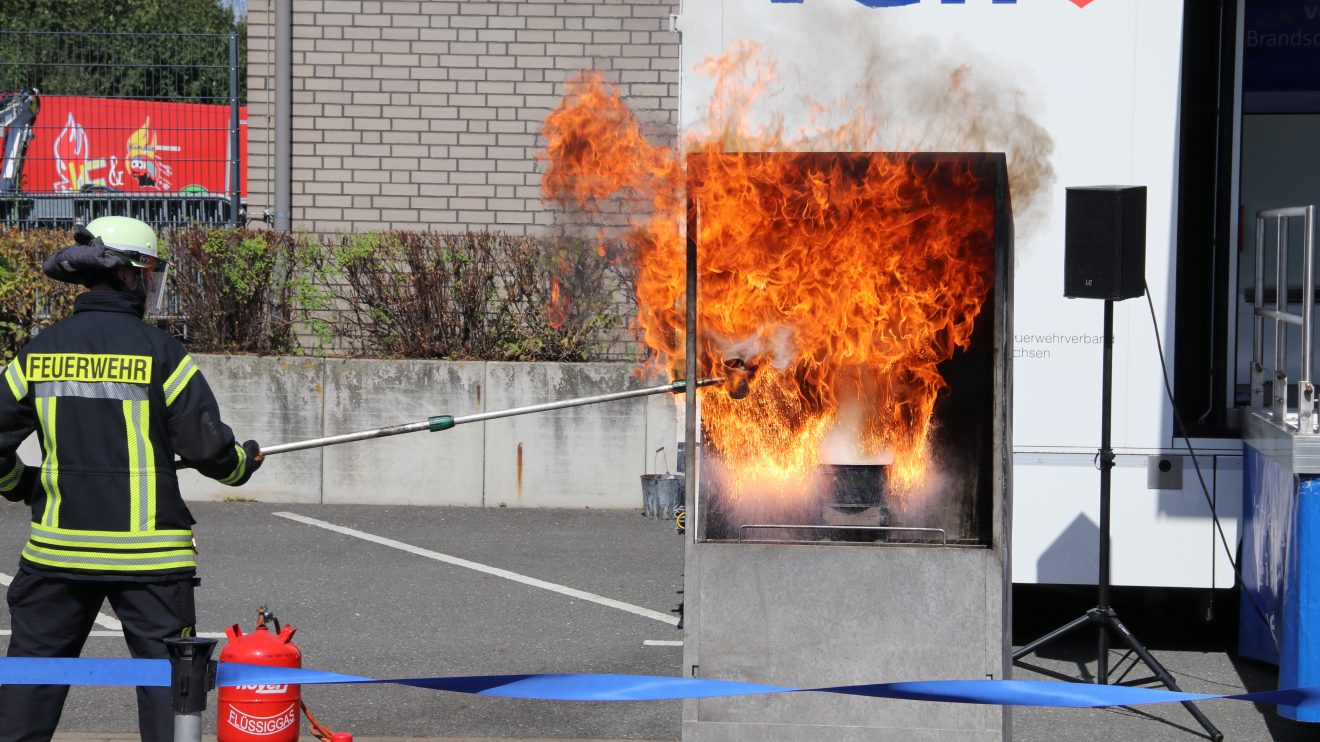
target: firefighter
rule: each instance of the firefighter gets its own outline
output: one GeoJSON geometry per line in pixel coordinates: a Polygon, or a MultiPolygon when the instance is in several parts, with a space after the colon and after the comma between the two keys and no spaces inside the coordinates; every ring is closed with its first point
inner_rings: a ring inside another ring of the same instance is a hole
{"type": "MultiPolygon", "coordinates": [[[[231,429],[222,422],[216,400],[193,360],[176,339],[143,321],[144,308],[162,292],[166,272],[157,250],[157,236],[149,225],[129,217],[102,217],[74,230],[77,244],[58,250],[42,266],[48,277],[89,287],[75,299],[74,315],[39,332],[6,367],[0,390],[0,496],[31,505],[30,534],[7,595],[11,619],[10,657],[78,657],[103,601],[107,599],[120,621],[133,658],[167,658],[164,638],[193,635],[196,552],[191,527],[195,522],[180,494],[175,458],[211,478],[234,487],[245,483],[261,464],[257,442],[237,443],[231,429]],[[44,456],[40,466],[24,465],[16,449],[35,429],[44,456]]],[[[69,686],[7,685],[0,688],[0,742],[49,740],[57,725],[69,686]]],[[[166,741],[174,737],[169,688],[137,688],[140,733],[143,741],[166,741]]]]}

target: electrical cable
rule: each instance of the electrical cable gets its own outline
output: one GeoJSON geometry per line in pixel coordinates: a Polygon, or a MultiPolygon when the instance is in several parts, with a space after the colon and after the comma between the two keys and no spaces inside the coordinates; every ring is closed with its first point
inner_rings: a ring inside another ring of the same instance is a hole
{"type": "MultiPolygon", "coordinates": [[[[1173,411],[1176,428],[1176,434],[1182,438],[1187,449],[1208,507],[1215,530],[1218,534],[1228,560],[1234,571],[1235,582],[1241,582],[1241,572],[1233,549],[1229,545],[1199,463],[1198,458],[1181,415],[1175,402],[1165,357],[1163,353],[1157,319],[1149,286],[1143,278],[1143,287],[1151,317],[1166,395],[1173,411]]],[[[1264,611],[1250,591],[1243,589],[1239,593],[1244,596],[1255,612],[1269,630],[1269,634],[1277,649],[1279,642],[1264,611]]]]}

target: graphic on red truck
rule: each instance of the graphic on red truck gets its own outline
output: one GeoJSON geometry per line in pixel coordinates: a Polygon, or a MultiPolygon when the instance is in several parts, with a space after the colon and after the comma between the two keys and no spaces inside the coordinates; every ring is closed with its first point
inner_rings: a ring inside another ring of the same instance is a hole
{"type": "MultiPolygon", "coordinates": [[[[8,104],[16,110],[30,111],[26,118],[0,119],[4,141],[22,143],[4,148],[0,172],[8,177],[0,179],[0,192],[47,193],[71,193],[92,190],[137,193],[231,193],[230,107],[217,105],[73,96],[38,96],[31,90],[0,97],[0,111],[8,104]]],[[[246,106],[239,113],[239,161],[245,164],[247,152],[246,106]]],[[[247,196],[246,167],[240,168],[240,194],[247,196]]]]}

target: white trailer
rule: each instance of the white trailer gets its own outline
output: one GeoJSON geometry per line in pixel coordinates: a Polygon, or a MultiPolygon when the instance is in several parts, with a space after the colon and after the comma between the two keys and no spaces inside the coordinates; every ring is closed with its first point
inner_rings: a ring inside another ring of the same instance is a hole
{"type": "Polygon", "coordinates": [[[1230,589],[1235,581],[1229,555],[1214,530],[1212,507],[1230,545],[1235,545],[1242,506],[1242,450],[1237,407],[1246,388],[1251,339],[1237,331],[1250,315],[1249,272],[1239,286],[1238,267],[1251,259],[1238,235],[1239,211],[1320,200],[1314,145],[1316,95],[1272,74],[1299,61],[1252,58],[1255,53],[1314,55],[1292,33],[1320,40],[1316,8],[1268,0],[1226,0],[1222,3],[1175,0],[688,0],[674,21],[682,36],[681,131],[700,132],[715,87],[699,63],[748,41],[779,66],[772,83],[750,110],[753,119],[782,118],[788,131],[809,126],[838,101],[869,109],[878,127],[872,150],[1006,151],[1017,217],[1015,243],[1012,576],[1015,583],[1095,584],[1098,553],[1102,302],[1063,298],[1065,187],[1110,184],[1148,187],[1145,276],[1154,312],[1143,297],[1115,303],[1114,311],[1112,578],[1115,585],[1230,589]],[[1165,390],[1165,366],[1197,460],[1193,462],[1165,390]],[[1244,116],[1243,54],[1248,65],[1244,116]]]}

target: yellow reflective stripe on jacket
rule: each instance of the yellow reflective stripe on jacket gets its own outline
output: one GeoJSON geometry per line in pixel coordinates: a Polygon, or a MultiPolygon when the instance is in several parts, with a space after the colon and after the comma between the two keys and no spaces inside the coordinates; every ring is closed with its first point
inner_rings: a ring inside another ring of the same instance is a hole
{"type": "Polygon", "coordinates": [[[153,448],[150,441],[148,401],[122,401],[127,436],[130,500],[130,531],[148,531],[154,526],[156,514],[156,479],[153,448]]]}
{"type": "Polygon", "coordinates": [[[228,476],[220,481],[221,484],[227,485],[231,485],[240,480],[243,476],[246,470],[247,460],[247,454],[244,448],[236,442],[235,447],[238,458],[238,464],[232,473],[228,476]]]}
{"type": "Polygon", "coordinates": [[[178,366],[164,384],[163,389],[167,406],[171,406],[187,384],[198,371],[198,367],[190,356],[185,356],[178,366]]]}
{"type": "Polygon", "coordinates": [[[25,546],[22,553],[23,558],[38,564],[57,568],[101,571],[138,572],[196,568],[196,557],[191,548],[147,553],[119,553],[109,552],[63,551],[44,548],[30,541],[25,546]]]}
{"type": "Polygon", "coordinates": [[[79,530],[47,527],[39,523],[30,523],[30,539],[40,547],[59,546],[90,550],[134,550],[141,551],[147,549],[175,550],[192,548],[192,532],[188,530],[164,530],[141,533],[136,532],[79,530]]]}
{"type": "Polygon", "coordinates": [[[42,521],[45,525],[56,527],[59,523],[58,511],[61,504],[61,496],[59,488],[59,478],[56,433],[56,421],[57,397],[41,397],[36,399],[36,407],[41,428],[44,447],[44,457],[42,465],[41,482],[46,495],[46,500],[42,521]]]}
{"type": "Polygon", "coordinates": [[[21,460],[16,460],[15,465],[11,471],[0,478],[0,491],[10,491],[17,485],[26,467],[21,460]]]}
{"type": "Polygon", "coordinates": [[[16,400],[20,401],[26,397],[28,389],[28,385],[20,364],[16,359],[7,366],[5,373],[5,377],[9,387],[14,395],[16,400]]]}
{"type": "Polygon", "coordinates": [[[50,527],[34,522],[30,528],[30,538],[23,550],[23,558],[38,564],[56,568],[122,572],[149,572],[196,568],[196,559],[192,544],[192,531],[179,529],[141,532],[77,530],[50,527]]]}

